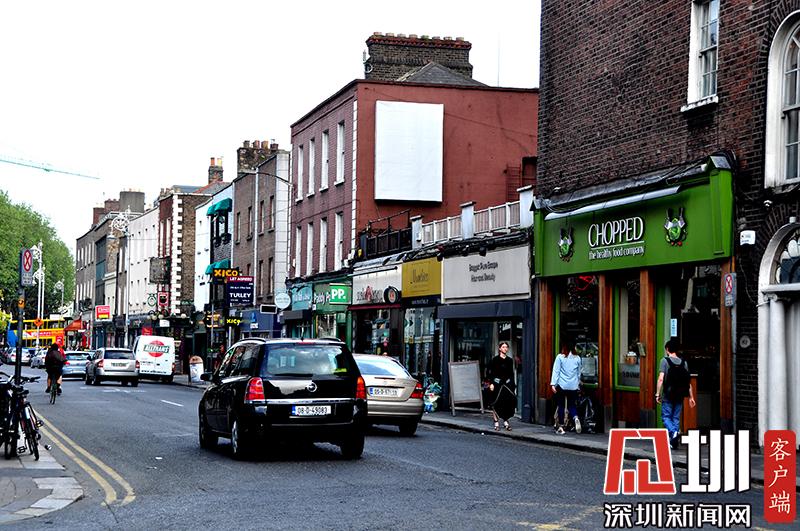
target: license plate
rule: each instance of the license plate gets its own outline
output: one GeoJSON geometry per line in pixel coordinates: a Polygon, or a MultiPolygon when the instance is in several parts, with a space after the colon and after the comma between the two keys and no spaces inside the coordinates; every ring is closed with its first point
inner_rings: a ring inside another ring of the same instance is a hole
{"type": "Polygon", "coordinates": [[[111,365],[114,367],[125,367],[128,365],[125,363],[112,363],[111,365]]]}
{"type": "Polygon", "coordinates": [[[369,387],[369,393],[371,396],[398,397],[400,396],[400,389],[395,388],[373,387],[369,387]]]}
{"type": "Polygon", "coordinates": [[[315,405],[309,406],[299,405],[292,407],[292,416],[322,416],[331,414],[331,405],[315,405]]]}

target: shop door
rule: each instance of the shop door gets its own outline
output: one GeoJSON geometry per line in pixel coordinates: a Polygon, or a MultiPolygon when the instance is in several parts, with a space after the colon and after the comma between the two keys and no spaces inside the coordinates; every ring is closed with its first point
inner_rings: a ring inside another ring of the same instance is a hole
{"type": "MultiPolygon", "coordinates": [[[[720,429],[720,301],[721,267],[712,263],[703,265],[665,268],[656,275],[658,298],[658,322],[662,325],[657,329],[655,353],[659,364],[664,355],[664,345],[671,336],[677,337],[681,345],[680,356],[687,361],[690,373],[696,378],[697,404],[694,411],[683,412],[684,424],[688,417],[696,418],[696,427],[703,429],[720,429]]],[[[660,406],[657,415],[657,422],[661,427],[660,406]]],[[[657,381],[659,370],[656,364],[655,377],[657,381]]]]}
{"type": "Polygon", "coordinates": [[[614,423],[616,427],[640,427],[640,358],[642,347],[640,340],[640,312],[641,300],[639,270],[627,275],[614,277],[614,296],[613,383],[614,423]]]}

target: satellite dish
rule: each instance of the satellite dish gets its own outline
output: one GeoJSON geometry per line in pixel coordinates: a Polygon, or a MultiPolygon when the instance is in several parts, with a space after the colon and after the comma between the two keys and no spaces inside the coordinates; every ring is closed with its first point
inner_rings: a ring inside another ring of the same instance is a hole
{"type": "Polygon", "coordinates": [[[364,63],[364,68],[365,74],[368,74],[372,72],[373,70],[373,66],[371,63],[367,62],[364,63]]]}

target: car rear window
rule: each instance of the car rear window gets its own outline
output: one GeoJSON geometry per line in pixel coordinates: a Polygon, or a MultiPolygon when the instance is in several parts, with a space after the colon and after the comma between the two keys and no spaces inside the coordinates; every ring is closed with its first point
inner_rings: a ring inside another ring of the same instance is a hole
{"type": "Polygon", "coordinates": [[[403,367],[389,357],[384,359],[370,358],[357,358],[356,361],[361,373],[365,375],[384,376],[391,376],[401,378],[409,378],[411,377],[403,367]]]}
{"type": "Polygon", "coordinates": [[[134,355],[132,351],[122,350],[106,350],[105,352],[104,359],[134,359],[134,355]]]}
{"type": "Polygon", "coordinates": [[[263,359],[260,372],[262,377],[277,376],[309,376],[332,375],[347,375],[352,368],[352,356],[339,345],[293,344],[291,345],[279,345],[268,347],[266,354],[263,359]]]}
{"type": "Polygon", "coordinates": [[[86,360],[87,356],[84,354],[67,354],[67,360],[86,360]]]}

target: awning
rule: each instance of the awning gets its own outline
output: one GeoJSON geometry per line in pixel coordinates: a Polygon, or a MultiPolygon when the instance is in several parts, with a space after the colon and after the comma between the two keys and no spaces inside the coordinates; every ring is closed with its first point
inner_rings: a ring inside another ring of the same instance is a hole
{"type": "Polygon", "coordinates": [[[67,326],[64,329],[65,332],[82,330],[82,321],[79,319],[77,319],[73,321],[67,326]]]}
{"type": "Polygon", "coordinates": [[[230,268],[230,259],[225,259],[220,261],[209,264],[204,273],[208,275],[212,274],[214,269],[226,269],[230,268]]]}
{"type": "Polygon", "coordinates": [[[217,214],[217,213],[228,212],[232,209],[232,198],[225,198],[211,205],[207,211],[207,215],[210,216],[217,214]]]}

